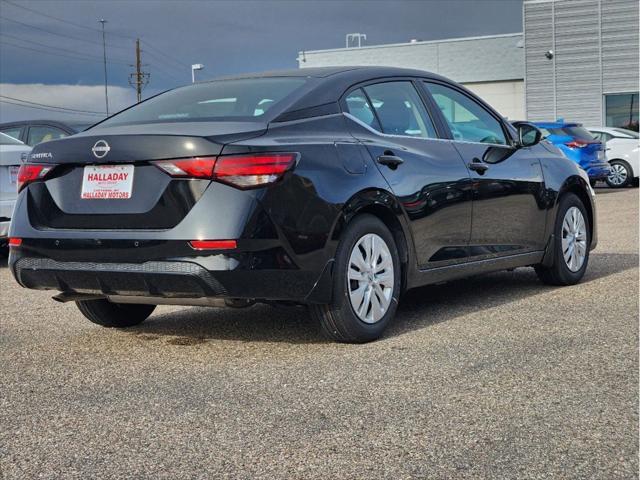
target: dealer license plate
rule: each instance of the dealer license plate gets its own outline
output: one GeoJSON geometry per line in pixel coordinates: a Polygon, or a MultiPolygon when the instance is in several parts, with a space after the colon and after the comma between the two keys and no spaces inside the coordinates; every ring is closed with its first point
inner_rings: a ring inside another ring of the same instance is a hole
{"type": "Polygon", "coordinates": [[[129,199],[132,194],[132,190],[134,170],[134,165],[106,165],[102,166],[86,166],[84,169],[81,196],[82,199],[129,199]]]}

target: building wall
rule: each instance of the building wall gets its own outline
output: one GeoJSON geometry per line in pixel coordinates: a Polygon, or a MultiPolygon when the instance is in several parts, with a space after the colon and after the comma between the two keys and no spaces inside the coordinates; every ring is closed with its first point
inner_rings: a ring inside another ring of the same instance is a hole
{"type": "Polygon", "coordinates": [[[522,40],[522,33],[512,34],[396,44],[299,52],[298,63],[300,68],[331,66],[391,66],[423,70],[439,74],[461,83],[511,80],[524,78],[524,70],[522,40]]]}
{"type": "Polygon", "coordinates": [[[488,103],[502,115],[511,120],[520,120],[525,119],[524,98],[524,80],[513,80],[515,81],[493,82],[463,83],[464,86],[476,94],[488,103]]]}
{"type": "Polygon", "coordinates": [[[639,0],[524,0],[524,40],[525,46],[526,110],[528,119],[535,121],[549,121],[558,118],[596,125],[605,123],[604,94],[611,93],[637,92],[640,79],[639,68],[639,0]],[[553,51],[553,58],[549,59],[544,56],[547,51],[553,51]]]}

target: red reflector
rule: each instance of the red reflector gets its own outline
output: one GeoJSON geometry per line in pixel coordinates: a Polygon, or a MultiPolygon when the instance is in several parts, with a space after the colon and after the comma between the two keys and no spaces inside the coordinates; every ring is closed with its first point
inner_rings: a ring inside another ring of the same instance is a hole
{"type": "Polygon", "coordinates": [[[298,154],[294,153],[275,153],[271,154],[260,154],[237,156],[219,157],[214,169],[214,177],[218,180],[230,184],[239,188],[250,188],[267,184],[274,182],[281,178],[284,173],[292,168],[295,164],[298,154]]]}
{"type": "Polygon", "coordinates": [[[201,178],[210,179],[212,178],[214,166],[216,161],[216,157],[193,157],[195,158],[185,159],[167,160],[152,162],[152,163],[174,177],[201,178]]]}
{"type": "Polygon", "coordinates": [[[22,190],[27,185],[37,180],[43,179],[56,165],[32,164],[26,163],[28,164],[22,164],[19,169],[17,179],[17,184],[18,192],[22,190]]]}
{"type": "Polygon", "coordinates": [[[234,249],[238,246],[236,240],[194,240],[189,242],[191,247],[196,250],[221,250],[234,249]]]}
{"type": "Polygon", "coordinates": [[[575,140],[577,141],[573,141],[565,143],[566,146],[570,148],[583,148],[587,146],[589,144],[584,142],[579,141],[575,140]]]}
{"type": "Polygon", "coordinates": [[[21,245],[22,244],[22,240],[21,238],[11,237],[13,238],[9,238],[8,243],[9,246],[12,247],[17,247],[21,245]]]}

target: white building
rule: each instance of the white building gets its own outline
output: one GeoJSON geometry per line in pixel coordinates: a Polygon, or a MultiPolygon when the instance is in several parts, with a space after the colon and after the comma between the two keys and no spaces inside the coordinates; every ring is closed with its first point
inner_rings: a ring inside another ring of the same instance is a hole
{"type": "Polygon", "coordinates": [[[430,41],[413,41],[409,43],[299,52],[298,58],[299,68],[323,66],[368,65],[415,68],[440,74],[461,83],[484,99],[509,119],[528,119],[534,121],[552,121],[558,118],[594,125],[638,128],[638,113],[640,73],[639,16],[640,0],[525,0],[523,7],[524,33],[430,41]]]}
{"type": "Polygon", "coordinates": [[[443,75],[462,84],[486,100],[503,115],[512,119],[521,119],[525,117],[524,86],[523,38],[521,33],[511,34],[432,41],[413,41],[408,43],[300,52],[298,58],[299,68],[354,65],[392,66],[424,70],[443,75]]]}

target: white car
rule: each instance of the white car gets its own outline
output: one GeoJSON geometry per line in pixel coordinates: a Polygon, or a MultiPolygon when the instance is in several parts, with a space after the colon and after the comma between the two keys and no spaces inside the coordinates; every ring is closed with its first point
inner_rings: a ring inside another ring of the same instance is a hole
{"type": "Polygon", "coordinates": [[[31,148],[20,141],[6,134],[0,133],[0,244],[5,243],[8,232],[11,216],[13,211],[17,195],[17,183],[18,171],[21,164],[26,158],[31,148]]]}
{"type": "Polygon", "coordinates": [[[620,128],[604,127],[589,127],[587,128],[595,138],[606,144],[606,155],[611,167],[611,172],[606,181],[610,187],[617,188],[628,186],[634,184],[638,187],[638,179],[640,172],[640,142],[638,133],[633,131],[620,128]]]}

